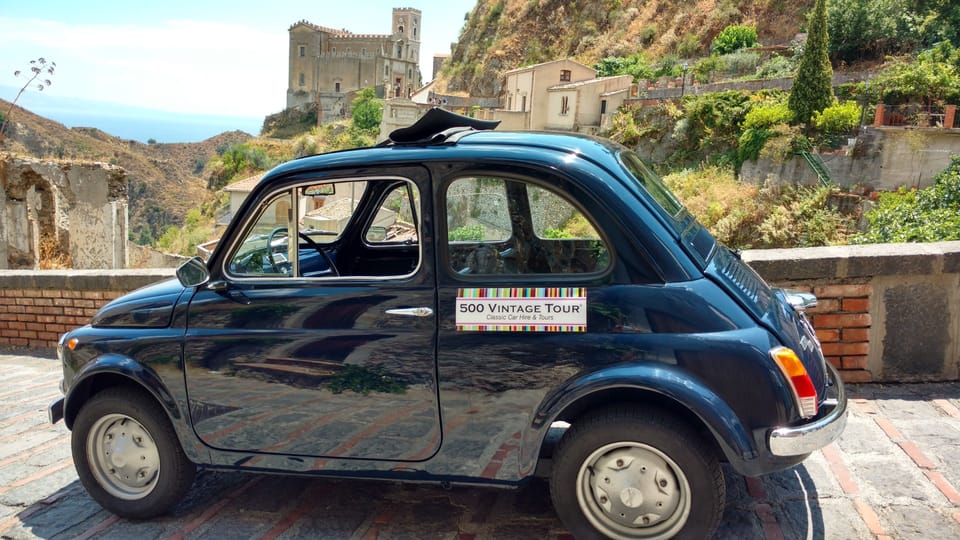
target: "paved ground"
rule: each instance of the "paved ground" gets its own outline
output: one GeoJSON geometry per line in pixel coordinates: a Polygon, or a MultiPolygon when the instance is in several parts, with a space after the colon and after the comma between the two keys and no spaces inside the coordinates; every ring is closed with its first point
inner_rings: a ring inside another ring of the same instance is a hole
{"type": "MultiPolygon", "coordinates": [[[[475,539],[569,538],[550,506],[546,484],[535,483],[519,491],[418,486],[368,482],[323,480],[201,471],[188,498],[168,517],[143,523],[119,519],[100,509],[79,486],[69,453],[69,434],[62,423],[52,426],[46,423],[46,405],[58,396],[59,365],[49,358],[0,354],[0,538],[182,538],[475,539]]],[[[834,539],[901,538],[960,539],[960,383],[891,386],[863,385],[848,387],[853,398],[847,430],[840,441],[811,456],[801,467],[759,479],[745,479],[727,471],[728,503],[718,538],[741,539],[817,538],[834,539]]]]}

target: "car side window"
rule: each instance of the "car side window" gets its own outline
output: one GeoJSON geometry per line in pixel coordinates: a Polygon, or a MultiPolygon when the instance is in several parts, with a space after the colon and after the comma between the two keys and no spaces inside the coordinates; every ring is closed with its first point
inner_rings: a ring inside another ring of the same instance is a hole
{"type": "Polygon", "coordinates": [[[420,265],[421,253],[417,221],[419,213],[419,193],[413,183],[396,178],[363,178],[291,187],[265,200],[242,240],[228,258],[228,274],[240,278],[271,278],[282,277],[325,278],[390,277],[411,275],[420,265]]]}
{"type": "Polygon", "coordinates": [[[263,205],[253,225],[249,228],[245,237],[229,260],[229,273],[242,277],[277,276],[289,276],[291,265],[290,245],[287,240],[288,232],[292,219],[292,198],[288,191],[274,197],[263,205]]]}
{"type": "Polygon", "coordinates": [[[516,179],[481,177],[463,177],[453,181],[446,190],[447,250],[451,271],[462,275],[524,274],[575,274],[601,272],[609,265],[608,248],[592,221],[565,195],[555,189],[516,179]]]}

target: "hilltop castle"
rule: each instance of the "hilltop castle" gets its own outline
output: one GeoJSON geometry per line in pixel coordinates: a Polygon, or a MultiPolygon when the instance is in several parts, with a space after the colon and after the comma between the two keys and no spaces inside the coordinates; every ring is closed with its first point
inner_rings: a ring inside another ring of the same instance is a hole
{"type": "Polygon", "coordinates": [[[345,29],[337,30],[320,26],[302,20],[289,27],[289,71],[287,97],[287,109],[319,102],[324,122],[344,115],[346,94],[365,87],[376,87],[378,96],[387,97],[407,97],[421,85],[419,62],[421,27],[421,11],[410,8],[393,8],[391,34],[355,34],[345,29]]]}

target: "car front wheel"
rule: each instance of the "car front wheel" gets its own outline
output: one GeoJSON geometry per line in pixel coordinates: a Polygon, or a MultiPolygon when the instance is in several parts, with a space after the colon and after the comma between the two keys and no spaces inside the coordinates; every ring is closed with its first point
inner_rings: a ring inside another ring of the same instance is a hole
{"type": "Polygon", "coordinates": [[[710,538],[719,524],[725,501],[725,488],[722,472],[713,449],[680,419],[664,411],[637,407],[607,408],[576,421],[562,439],[556,451],[551,482],[551,493],[556,511],[577,539],[597,538],[626,539],[710,538]]]}
{"type": "Polygon", "coordinates": [[[149,518],[166,513],[183,498],[192,483],[197,468],[184,454],[170,422],[158,403],[143,392],[132,388],[111,388],[98,393],[82,406],[73,425],[71,446],[74,462],[81,482],[92,497],[104,508],[122,517],[137,519],[149,518]]]}

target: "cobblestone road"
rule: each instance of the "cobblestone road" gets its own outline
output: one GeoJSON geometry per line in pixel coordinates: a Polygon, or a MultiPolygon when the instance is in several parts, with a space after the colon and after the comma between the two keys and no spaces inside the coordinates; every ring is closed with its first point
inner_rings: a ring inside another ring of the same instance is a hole
{"type": "MultiPolygon", "coordinates": [[[[518,491],[402,485],[387,483],[297,478],[201,471],[187,499],[168,517],[147,522],[121,520],[99,508],[80,487],[69,453],[69,433],[62,423],[51,426],[46,422],[46,405],[58,396],[59,365],[50,358],[0,354],[0,538],[201,538],[460,539],[464,540],[570,538],[551,509],[547,486],[538,481],[518,491]]],[[[885,538],[960,539],[960,383],[892,386],[862,385],[848,387],[852,400],[847,430],[840,441],[815,454],[798,468],[759,479],[745,479],[727,471],[728,502],[718,539],[856,539],[885,538]]]]}

